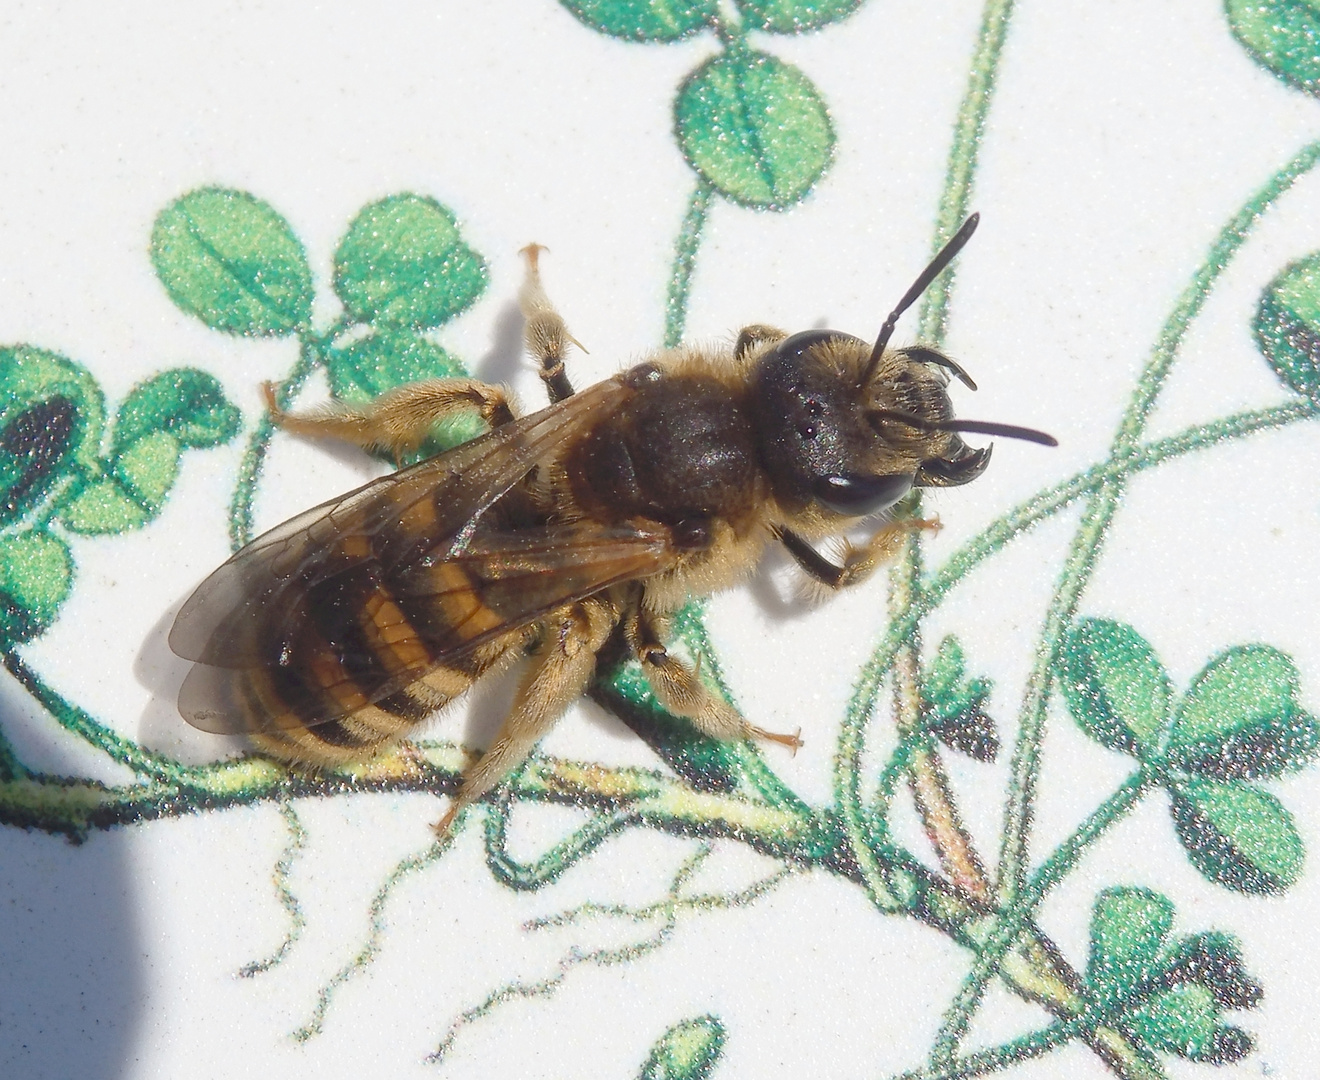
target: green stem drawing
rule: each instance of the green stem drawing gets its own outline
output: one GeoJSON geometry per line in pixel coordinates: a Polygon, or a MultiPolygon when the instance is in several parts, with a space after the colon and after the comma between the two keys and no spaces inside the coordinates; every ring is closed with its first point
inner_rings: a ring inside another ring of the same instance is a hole
{"type": "MultiPolygon", "coordinates": [[[[968,84],[956,120],[943,191],[938,206],[932,252],[937,252],[956,232],[970,213],[973,183],[979,159],[979,151],[987,120],[1013,7],[1013,0],[987,0],[970,68],[968,84]]],[[[919,321],[919,340],[939,346],[947,336],[948,310],[956,273],[956,263],[932,283],[923,297],[919,321]]]]}
{"type": "MultiPolygon", "coordinates": [[[[999,906],[1005,917],[1018,906],[1020,893],[1026,886],[1026,854],[1035,797],[1035,784],[1052,675],[1062,636],[1074,617],[1082,594],[1091,578],[1106,533],[1121,502],[1130,470],[1102,481],[1088,505],[1068,553],[1056,592],[1049,608],[1020,711],[999,867],[999,906]]],[[[1202,309],[1212,289],[1267,209],[1320,159],[1319,141],[1310,144],[1256,192],[1221,230],[1206,259],[1183,292],[1161,331],[1111,446],[1110,463],[1133,455],[1156,399],[1192,322],[1202,309]]],[[[996,935],[997,957],[991,948],[982,952],[946,1016],[931,1052],[931,1065],[940,1066],[952,1059],[1001,956],[1011,943],[1010,934],[996,935]]]]}
{"type": "MultiPolygon", "coordinates": [[[[275,427],[269,413],[263,409],[251,436],[240,464],[231,503],[229,527],[231,551],[237,551],[253,539],[253,503],[275,427]]],[[[298,358],[283,381],[277,385],[276,400],[281,409],[288,407],[312,373],[324,363],[323,352],[351,323],[345,315],[324,334],[315,337],[301,336],[298,358]]]]}
{"type": "Polygon", "coordinates": [[[273,953],[262,959],[245,965],[237,973],[239,977],[248,978],[272,969],[284,960],[301,936],[306,924],[306,918],[289,883],[293,865],[307,844],[307,832],[291,803],[285,802],[279,807],[289,835],[288,843],[274,869],[273,880],[278,901],[288,918],[288,929],[283,940],[273,953]]]}
{"type": "Polygon", "coordinates": [[[379,952],[385,928],[385,909],[391,895],[400,882],[438,861],[452,845],[452,836],[439,842],[424,851],[405,858],[396,865],[374,896],[369,907],[369,936],[359,952],[333,976],[320,992],[311,1017],[307,1023],[292,1034],[297,1042],[304,1042],[320,1033],[325,1016],[338,988],[364,970],[379,952]]]}
{"type": "MultiPolygon", "coordinates": [[[[122,737],[56,692],[13,651],[0,651],[0,661],[15,679],[39,702],[61,727],[103,752],[114,761],[141,775],[172,785],[191,787],[194,781],[203,778],[207,770],[187,767],[167,757],[145,750],[133,741],[122,737]]],[[[13,778],[36,778],[11,752],[13,778]]]]}
{"type": "Polygon", "coordinates": [[[957,1059],[941,1067],[918,1069],[901,1074],[894,1080],[959,1080],[998,1072],[1012,1065],[1053,1052],[1084,1033],[1088,1022],[1081,1017],[1065,1022],[1056,1022],[1047,1027],[987,1049],[957,1059]]]}
{"type": "MultiPolygon", "coordinates": [[[[890,669],[899,650],[914,648],[917,618],[905,618],[916,606],[919,558],[915,537],[906,544],[891,575],[890,626],[905,624],[905,633],[879,671],[868,665],[844,717],[834,761],[834,794],[853,852],[862,870],[868,894],[879,910],[892,912],[902,907],[885,886],[880,868],[872,864],[863,823],[867,816],[861,804],[860,763],[880,672],[890,669]],[[865,709],[856,707],[869,691],[865,709]]],[[[1011,0],[989,0],[984,10],[965,95],[960,107],[938,212],[934,249],[939,250],[966,218],[980,146],[1012,9],[1011,0]]],[[[953,277],[948,269],[927,290],[922,303],[919,332],[922,339],[936,348],[944,341],[953,277]]],[[[945,834],[951,844],[940,848],[943,858],[976,893],[985,885],[979,875],[979,860],[967,857],[971,844],[955,830],[945,834]]],[[[912,774],[913,784],[934,792],[944,790],[930,756],[912,774]]],[[[957,820],[947,807],[942,815],[947,820],[957,820]]],[[[908,693],[909,705],[916,695],[908,693]]]]}
{"type": "Polygon", "coordinates": [[[712,185],[698,177],[676,240],[673,266],[665,304],[664,347],[673,349],[682,342],[685,331],[692,277],[713,193],[712,185]]]}

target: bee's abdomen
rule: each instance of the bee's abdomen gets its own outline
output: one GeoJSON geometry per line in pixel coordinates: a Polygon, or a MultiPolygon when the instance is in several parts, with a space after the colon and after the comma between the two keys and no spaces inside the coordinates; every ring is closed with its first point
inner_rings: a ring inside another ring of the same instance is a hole
{"type": "Polygon", "coordinates": [[[327,764],[358,760],[404,738],[410,730],[467,690],[506,650],[524,637],[520,630],[488,640],[503,621],[482,602],[479,591],[456,564],[441,564],[449,588],[415,595],[382,577],[377,564],[364,564],[309,588],[300,620],[281,664],[246,673],[243,704],[256,747],[281,758],[327,764]]]}

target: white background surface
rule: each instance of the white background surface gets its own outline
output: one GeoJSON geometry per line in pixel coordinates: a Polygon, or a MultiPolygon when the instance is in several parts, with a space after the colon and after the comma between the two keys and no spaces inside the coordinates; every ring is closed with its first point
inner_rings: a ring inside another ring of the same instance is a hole
{"type": "MultiPolygon", "coordinates": [[[[404,189],[438,197],[491,265],[490,290],[437,338],[484,377],[512,380],[529,403],[541,392],[518,355],[513,307],[522,244],[547,244],[546,286],[591,354],[574,362],[580,384],[604,376],[658,344],[673,243],[693,182],[670,131],[673,87],[715,47],[708,37],[666,46],[627,46],[590,31],[549,0],[494,0],[478,5],[10,4],[0,45],[0,341],[38,344],[86,364],[114,403],[145,376],[180,363],[212,371],[253,423],[259,382],[287,371],[296,346],[217,335],[170,304],[146,256],[154,216],[181,193],[211,183],[249,190],[281,211],[306,245],[318,282],[318,314],[331,318],[330,257],[347,223],[364,204],[404,189]]],[[[444,1066],[423,1063],[455,1016],[507,980],[546,978],[571,946],[593,947],[638,933],[600,925],[527,934],[524,921],[582,903],[656,900],[694,842],[646,834],[615,839],[549,889],[516,895],[490,881],[475,830],[393,896],[377,962],[338,992],[319,1037],[295,1044],[323,983],[363,946],[371,898],[396,860],[426,847],[441,804],[427,797],[357,797],[299,805],[310,839],[291,879],[308,919],[306,933],[282,966],[252,981],[233,974],[278,946],[286,925],[269,880],[286,836],[276,807],[263,806],[96,833],[82,846],[10,829],[0,835],[0,1074],[18,1077],[631,1077],[671,1023],[713,1011],[730,1032],[719,1076],[877,1077],[918,1064],[968,963],[965,953],[923,926],[874,914],[859,889],[823,874],[801,874],[750,909],[685,916],[668,946],[629,967],[577,969],[552,1001],[515,1002],[464,1031],[444,1066]]],[[[1320,105],[1267,76],[1230,36],[1218,3],[1021,3],[1014,16],[973,200],[984,224],[961,261],[948,346],[983,387],[963,414],[1046,427],[1061,437],[1057,452],[1003,442],[984,479],[931,499],[946,528],[928,550],[933,563],[1023,498],[1099,460],[1160,326],[1226,218],[1320,129],[1320,105]]],[[[760,45],[801,67],[825,95],[839,136],[836,163],[807,203],[779,216],[714,204],[693,283],[689,338],[725,338],[750,321],[871,333],[926,258],[952,127],[981,11],[976,3],[871,2],[848,21],[802,39],[761,37],[760,45]]],[[[1312,711],[1320,684],[1315,428],[1299,425],[1148,472],[1132,484],[1082,612],[1124,619],[1150,640],[1179,688],[1227,645],[1265,640],[1295,657],[1312,711]]],[[[242,442],[189,455],[163,515],[141,532],[74,543],[79,582],[56,627],[22,654],[58,690],[130,737],[200,762],[230,749],[183,727],[167,691],[183,674],[157,647],[173,608],[226,553],[225,513],[242,442]]],[[[1232,1018],[1257,1035],[1258,1053],[1215,1077],[1310,1076],[1314,1060],[1316,874],[1280,898],[1249,899],[1210,886],[1187,865],[1159,794],[1099,846],[1044,910],[1041,921],[1075,966],[1085,965],[1090,899],[1109,884],[1146,884],[1177,901],[1180,931],[1231,930],[1268,995],[1260,1010],[1232,1018]]],[[[771,766],[810,803],[829,801],[832,742],[856,673],[885,622],[882,580],[813,611],[775,599],[792,593],[784,568],[711,604],[710,628],[743,711],[772,730],[803,726],[807,747],[793,759],[770,750],[771,766]]],[[[1320,178],[1309,177],[1278,204],[1211,298],[1163,395],[1149,435],[1285,398],[1252,343],[1248,324],[1261,288],[1287,262],[1320,247],[1320,178]]],[[[956,628],[975,671],[994,677],[993,715],[1009,723],[1075,513],[1066,513],[977,571],[930,621],[928,641],[956,628]]],[[[1038,852],[1060,839],[1125,776],[1126,763],[1085,740],[1057,707],[1043,765],[1038,852]]],[[[256,505],[259,528],[360,481],[370,466],[278,440],[256,505]]],[[[0,703],[6,729],[31,767],[121,782],[129,778],[62,735],[7,678],[0,703]]],[[[654,763],[618,721],[584,704],[546,741],[547,752],[608,762],[654,763]]],[[[996,851],[1005,767],[949,760],[968,823],[986,853],[996,851]]],[[[971,1041],[990,1043],[1043,1023],[1044,1014],[996,991],[971,1041]]],[[[698,884],[738,889],[774,867],[730,843],[719,843],[698,884]]],[[[1320,813],[1313,772],[1275,786],[1313,847],[1320,813]]],[[[1073,1049],[1008,1073],[1014,1077],[1107,1076],[1088,1051],[1073,1049]]],[[[570,820],[548,812],[516,817],[515,849],[539,852],[570,820]]],[[[444,723],[480,743],[505,697],[496,688],[444,723]]],[[[1206,1067],[1173,1061],[1171,1076],[1208,1075],[1206,1067]]]]}

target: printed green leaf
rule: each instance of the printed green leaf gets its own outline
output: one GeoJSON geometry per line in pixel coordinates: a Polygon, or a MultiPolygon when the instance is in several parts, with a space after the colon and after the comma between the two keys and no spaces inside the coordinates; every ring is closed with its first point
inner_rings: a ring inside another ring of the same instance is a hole
{"type": "Polygon", "coordinates": [[[1090,931],[1091,943],[1086,979],[1098,1000],[1111,1000],[1122,997],[1151,980],[1159,972],[1173,923],[1174,905],[1167,898],[1149,889],[1119,887],[1105,890],[1099,894],[1093,907],[1090,931]]]}
{"type": "Polygon", "coordinates": [[[1264,291],[1255,317],[1254,330],[1259,348],[1279,379],[1290,389],[1313,399],[1320,399],[1320,253],[1316,253],[1285,268],[1264,291]]]}
{"type": "Polygon", "coordinates": [[[669,1029],[653,1047],[640,1075],[642,1080],[703,1080],[711,1074],[719,1060],[726,1040],[725,1028],[716,1016],[707,1015],[680,1022],[669,1029]]]}
{"type": "Polygon", "coordinates": [[[454,215],[435,199],[401,193],[365,207],[352,222],[335,255],[334,289],[355,321],[423,330],[440,326],[470,306],[487,287],[488,275],[485,260],[463,242],[454,215]]]}
{"type": "Polygon", "coordinates": [[[362,402],[374,399],[384,392],[409,383],[436,378],[463,378],[468,374],[461,362],[441,347],[425,338],[406,332],[377,332],[330,351],[327,363],[331,392],[338,399],[349,402],[362,402]]]}
{"type": "Polygon", "coordinates": [[[810,80],[795,67],[764,53],[738,47],[714,58],[693,73],[681,87],[675,105],[676,130],[683,153],[693,168],[729,200],[756,209],[782,210],[801,201],[820,178],[831,161],[835,136],[824,101],[810,80]]]}
{"type": "Polygon", "coordinates": [[[73,561],[66,544],[60,539],[43,530],[35,529],[0,536],[0,641],[6,646],[34,638],[51,625],[70,590],[73,572],[73,561]]]}
{"type": "Polygon", "coordinates": [[[928,729],[948,746],[977,760],[993,762],[998,752],[999,740],[993,719],[984,712],[983,705],[993,686],[987,678],[966,678],[963,650],[956,637],[950,635],[943,639],[935,657],[923,674],[923,690],[925,719],[928,729]]]}
{"type": "Polygon", "coordinates": [[[151,515],[148,509],[135,499],[114,477],[106,476],[89,483],[63,506],[58,520],[70,531],[86,535],[115,534],[140,527],[148,521],[151,515]]]}
{"type": "Polygon", "coordinates": [[[115,476],[129,497],[151,518],[159,512],[177,476],[182,448],[180,441],[168,432],[155,432],[138,439],[120,454],[115,463],[115,476]]]}
{"type": "Polygon", "coordinates": [[[1173,817],[1178,836],[1195,868],[1207,879],[1237,891],[1261,894],[1276,893],[1292,885],[1301,875],[1305,851],[1291,815],[1274,796],[1249,784],[1238,782],[1223,784],[1193,779],[1171,788],[1173,817]]]}
{"type": "Polygon", "coordinates": [[[218,381],[208,373],[194,369],[180,368],[161,373],[132,389],[119,409],[113,435],[115,448],[124,448],[145,437],[160,432],[167,432],[185,447],[206,448],[226,442],[237,434],[241,421],[239,410],[228,401],[218,381]]]}
{"type": "Polygon", "coordinates": [[[1227,0],[1226,9],[1232,32],[1256,62],[1283,81],[1311,94],[1320,93],[1320,4],[1315,0],[1227,0]]]}
{"type": "Polygon", "coordinates": [[[1244,972],[1238,943],[1226,934],[1211,932],[1172,938],[1174,907],[1166,897],[1147,889],[1123,887],[1102,891],[1094,906],[1091,928],[1091,952],[1085,979],[1093,1022],[1117,1026],[1129,1036],[1156,1074],[1161,1074],[1156,1054],[1173,1054],[1197,1061],[1224,1063],[1238,1059],[1251,1049],[1251,1038],[1237,1028],[1219,1024],[1221,1010],[1254,1007],[1261,999],[1261,987],[1244,972]]]}
{"type": "Polygon", "coordinates": [[[1209,990],[1197,984],[1183,984],[1156,995],[1126,1014],[1124,1026],[1139,1040],[1154,1051],[1174,1054],[1195,1060],[1200,1058],[1214,1043],[1219,1010],[1209,990]]]}
{"type": "Polygon", "coordinates": [[[1082,619],[1069,630],[1060,655],[1060,684],[1071,714],[1087,734],[1104,746],[1147,759],[1158,753],[1161,734],[1167,722],[1173,690],[1165,671],[1147,642],[1131,626],[1105,619],[1082,619]]]}
{"type": "Polygon", "coordinates": [[[746,28],[784,34],[798,34],[816,30],[822,27],[845,19],[861,7],[864,0],[735,0],[746,28]]]}
{"type": "Polygon", "coordinates": [[[1263,987],[1245,971],[1239,942],[1233,937],[1222,932],[1208,931],[1185,937],[1179,944],[1170,975],[1172,983],[1195,982],[1208,987],[1221,1009],[1248,1009],[1257,1006],[1263,997],[1263,987]]]}
{"type": "Polygon", "coordinates": [[[93,377],[80,365],[48,351],[20,345],[0,349],[0,525],[12,522],[41,501],[64,473],[74,469],[96,469],[104,412],[103,396],[93,377]]]}
{"type": "Polygon", "coordinates": [[[218,331],[251,337],[287,335],[310,322],[313,293],[311,274],[303,247],[286,221],[270,205],[245,192],[219,188],[202,188],[173,201],[156,219],[150,246],[152,260],[158,276],[176,306],[218,331]]]}
{"type": "Polygon", "coordinates": [[[588,27],[615,38],[641,42],[673,42],[705,29],[716,19],[718,5],[717,0],[560,0],[562,6],[588,27]]]}
{"type": "Polygon", "coordinates": [[[1299,679],[1292,661],[1286,654],[1264,645],[1236,647],[1213,659],[1195,679],[1175,718],[1170,741],[1170,761],[1179,767],[1216,780],[1243,779],[1272,776],[1304,766],[1314,755],[1320,740],[1315,719],[1300,710],[1297,703],[1299,679]]]}

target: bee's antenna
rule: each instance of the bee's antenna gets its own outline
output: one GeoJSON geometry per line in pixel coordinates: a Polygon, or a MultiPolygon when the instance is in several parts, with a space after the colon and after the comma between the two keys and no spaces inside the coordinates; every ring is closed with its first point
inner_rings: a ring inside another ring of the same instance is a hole
{"type": "Polygon", "coordinates": [[[868,384],[894,331],[898,318],[915,302],[965,245],[979,224],[979,213],[972,213],[958,231],[939,252],[904,295],[882,326],[859,384],[862,388],[868,384]]]}
{"type": "Polygon", "coordinates": [[[940,431],[974,433],[1002,436],[1036,443],[1041,445],[1053,447],[1058,445],[1057,440],[1047,433],[1034,429],[995,422],[957,419],[956,418],[940,421],[928,421],[914,414],[899,410],[873,409],[866,412],[868,420],[873,417],[879,420],[894,420],[920,431],[940,431]]]}

